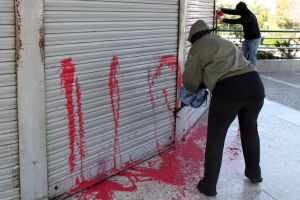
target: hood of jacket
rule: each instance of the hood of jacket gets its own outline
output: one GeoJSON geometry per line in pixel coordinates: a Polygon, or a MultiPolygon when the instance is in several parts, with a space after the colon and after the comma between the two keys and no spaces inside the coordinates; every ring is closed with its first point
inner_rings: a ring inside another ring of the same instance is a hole
{"type": "Polygon", "coordinates": [[[244,2],[239,2],[236,6],[236,11],[240,14],[245,14],[249,12],[250,11],[247,6],[244,2]]]}
{"type": "Polygon", "coordinates": [[[209,26],[202,20],[199,20],[196,22],[191,26],[188,38],[188,41],[192,42],[191,41],[191,40],[194,34],[201,31],[209,30],[209,26]]]}

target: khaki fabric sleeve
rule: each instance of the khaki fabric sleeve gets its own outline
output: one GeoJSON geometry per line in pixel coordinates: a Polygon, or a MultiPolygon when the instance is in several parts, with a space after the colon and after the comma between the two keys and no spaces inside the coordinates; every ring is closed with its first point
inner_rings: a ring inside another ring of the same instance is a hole
{"type": "Polygon", "coordinates": [[[202,75],[203,69],[203,67],[201,61],[195,56],[189,54],[185,65],[185,69],[183,75],[183,84],[186,89],[191,92],[193,92],[197,91],[199,87],[202,82],[203,78],[202,79],[203,73],[202,75]]]}

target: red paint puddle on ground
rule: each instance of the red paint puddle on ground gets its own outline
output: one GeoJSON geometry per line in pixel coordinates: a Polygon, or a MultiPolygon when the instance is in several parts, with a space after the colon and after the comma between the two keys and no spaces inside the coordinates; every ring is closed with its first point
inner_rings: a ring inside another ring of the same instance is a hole
{"type": "MultiPolygon", "coordinates": [[[[115,126],[114,131],[114,142],[113,146],[114,150],[113,161],[114,162],[113,166],[113,170],[117,170],[117,148],[120,154],[121,152],[118,135],[119,122],[120,114],[120,93],[119,84],[117,78],[117,73],[119,72],[120,68],[118,58],[117,56],[114,56],[110,67],[110,72],[109,85],[111,101],[112,110],[114,118],[114,122],[115,126]],[[116,102],[115,100],[116,97],[116,102]]],[[[120,156],[120,163],[122,163],[121,154],[120,156]]]]}
{"type": "MultiPolygon", "coordinates": [[[[66,195],[68,197],[96,184],[102,181],[110,175],[112,175],[123,172],[123,171],[136,165],[142,161],[140,160],[136,160],[138,161],[130,161],[125,163],[121,168],[116,170],[112,170],[112,173],[114,174],[108,174],[108,172],[105,167],[105,161],[101,161],[103,162],[99,163],[98,176],[94,178],[89,180],[85,180],[81,182],[76,182],[76,187],[68,192],[66,195]]],[[[75,197],[78,199],[79,199],[87,200],[94,199],[89,197],[90,196],[92,192],[90,193],[85,193],[75,197]]],[[[109,180],[104,180],[107,181],[109,180]]]]}
{"type": "Polygon", "coordinates": [[[184,142],[178,144],[168,151],[162,153],[158,156],[159,162],[152,160],[147,162],[142,166],[137,166],[133,167],[121,173],[117,176],[124,177],[127,181],[127,183],[121,183],[117,181],[106,180],[88,189],[83,193],[76,196],[75,198],[79,200],[85,200],[89,199],[100,200],[111,200],[114,196],[114,192],[134,192],[138,190],[138,183],[146,182],[148,181],[162,183],[172,185],[178,189],[179,193],[175,194],[175,200],[185,196],[184,189],[187,180],[192,174],[199,173],[199,180],[200,178],[200,170],[203,169],[204,151],[203,147],[196,142],[205,143],[206,137],[206,127],[200,126],[191,128],[189,135],[184,142]]]}
{"type": "Polygon", "coordinates": [[[67,101],[66,108],[67,108],[68,116],[69,135],[69,139],[70,153],[68,160],[70,169],[70,172],[73,172],[75,168],[75,159],[76,161],[75,148],[76,133],[75,122],[75,114],[73,100],[72,96],[73,92],[74,75],[75,71],[75,66],[72,62],[72,58],[67,58],[61,61],[61,63],[62,68],[61,69],[61,84],[62,86],[65,90],[65,97],[67,101]]]}

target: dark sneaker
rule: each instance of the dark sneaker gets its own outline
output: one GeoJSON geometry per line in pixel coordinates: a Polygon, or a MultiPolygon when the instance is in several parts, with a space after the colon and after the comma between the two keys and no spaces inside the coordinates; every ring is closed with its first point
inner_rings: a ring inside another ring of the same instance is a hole
{"type": "Polygon", "coordinates": [[[208,188],[205,184],[203,180],[202,180],[198,183],[197,188],[201,193],[202,193],[207,196],[216,196],[217,194],[217,193],[215,188],[213,189],[208,188]]]}
{"type": "Polygon", "coordinates": [[[259,176],[258,177],[250,176],[250,175],[246,170],[245,172],[245,176],[253,183],[258,183],[262,182],[263,179],[259,176]]]}

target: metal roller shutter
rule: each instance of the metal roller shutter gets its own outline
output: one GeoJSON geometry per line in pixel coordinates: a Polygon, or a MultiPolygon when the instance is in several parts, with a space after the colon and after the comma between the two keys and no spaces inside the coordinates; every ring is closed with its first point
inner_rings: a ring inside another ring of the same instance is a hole
{"type": "Polygon", "coordinates": [[[177,82],[178,18],[179,0],[88,0],[45,0],[45,52],[47,139],[49,198],[70,193],[76,192],[129,166],[135,164],[164,149],[174,142],[174,134],[175,120],[173,114],[176,100],[177,82]]]}
{"type": "MultiPolygon", "coordinates": [[[[188,0],[187,9],[187,13],[186,32],[186,38],[188,38],[189,31],[192,24],[198,20],[200,19],[205,21],[209,26],[211,28],[213,28],[214,24],[214,10],[215,2],[211,0],[188,0]]],[[[186,49],[185,47],[186,57],[188,53],[191,45],[189,44],[191,43],[186,40],[186,49]]]]}
{"type": "MultiPolygon", "coordinates": [[[[187,41],[191,25],[195,22],[200,19],[204,20],[209,26],[211,28],[213,28],[214,24],[213,19],[214,21],[214,10],[215,2],[211,0],[187,0],[186,21],[186,27],[185,31],[186,35],[185,48],[184,53],[185,51],[185,57],[184,64],[187,57],[191,45],[189,41],[187,41]]],[[[182,125],[183,129],[187,131],[190,127],[194,125],[194,123],[198,121],[199,117],[201,117],[205,111],[207,107],[201,107],[197,109],[190,108],[186,108],[185,111],[184,116],[182,120],[182,125]]]]}
{"type": "Polygon", "coordinates": [[[0,199],[20,199],[19,176],[19,163],[17,117],[16,83],[15,56],[15,29],[14,6],[14,0],[0,0],[0,199]]]}

